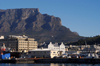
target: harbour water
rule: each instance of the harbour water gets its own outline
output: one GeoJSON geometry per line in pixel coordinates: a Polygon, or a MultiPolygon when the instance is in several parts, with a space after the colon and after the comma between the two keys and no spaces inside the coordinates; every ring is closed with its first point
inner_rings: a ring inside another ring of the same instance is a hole
{"type": "Polygon", "coordinates": [[[0,66],[100,66],[100,64],[78,64],[72,63],[74,64],[70,63],[56,63],[44,64],[40,63],[42,64],[5,64],[1,63],[0,66]]]}

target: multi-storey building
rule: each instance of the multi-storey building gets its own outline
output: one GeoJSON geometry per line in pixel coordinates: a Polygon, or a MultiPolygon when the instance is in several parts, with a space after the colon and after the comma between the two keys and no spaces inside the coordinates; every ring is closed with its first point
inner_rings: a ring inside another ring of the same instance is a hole
{"type": "Polygon", "coordinates": [[[6,38],[2,39],[0,39],[0,45],[1,47],[4,42],[6,47],[7,48],[11,48],[12,51],[16,51],[20,52],[24,51],[28,52],[30,50],[37,49],[38,44],[37,41],[36,42],[34,38],[29,38],[26,36],[25,35],[21,36],[10,35],[6,38]]]}

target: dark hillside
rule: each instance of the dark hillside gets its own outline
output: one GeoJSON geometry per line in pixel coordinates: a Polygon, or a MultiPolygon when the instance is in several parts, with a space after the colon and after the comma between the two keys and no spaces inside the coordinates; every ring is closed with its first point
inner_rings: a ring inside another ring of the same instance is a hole
{"type": "Polygon", "coordinates": [[[74,45],[85,45],[85,44],[89,45],[100,44],[100,36],[96,36],[92,37],[89,37],[79,40],[76,42],[69,43],[69,44],[74,45]]]}

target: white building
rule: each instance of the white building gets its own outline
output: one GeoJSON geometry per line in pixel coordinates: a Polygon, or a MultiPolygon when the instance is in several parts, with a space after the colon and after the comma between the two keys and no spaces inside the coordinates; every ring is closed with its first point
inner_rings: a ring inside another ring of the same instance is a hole
{"type": "Polygon", "coordinates": [[[4,36],[1,36],[0,39],[4,39],[4,36]]]}
{"type": "Polygon", "coordinates": [[[50,58],[57,57],[62,55],[60,51],[52,50],[48,49],[44,49],[42,48],[40,49],[31,50],[28,52],[29,56],[30,56],[34,58],[34,57],[38,58],[39,57],[43,57],[50,58]]]}
{"type": "Polygon", "coordinates": [[[61,51],[62,51],[62,54],[66,53],[65,52],[65,44],[64,46],[63,41],[59,46],[58,43],[52,44],[52,42],[50,42],[48,46],[48,49],[52,50],[61,51]]]}

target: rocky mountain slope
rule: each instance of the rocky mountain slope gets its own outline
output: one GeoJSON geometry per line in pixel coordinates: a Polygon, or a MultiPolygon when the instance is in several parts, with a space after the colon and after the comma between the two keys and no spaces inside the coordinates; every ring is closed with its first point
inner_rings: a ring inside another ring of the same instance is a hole
{"type": "Polygon", "coordinates": [[[39,42],[51,42],[49,41],[56,42],[67,42],[65,43],[72,41],[78,41],[76,40],[83,38],[81,37],[77,34],[75,32],[71,32],[70,29],[63,26],[62,27],[61,21],[62,20],[58,17],[51,16],[47,14],[42,14],[40,13],[38,8],[22,8],[20,9],[14,9],[0,10],[0,35],[24,35],[22,34],[29,36],[29,37],[33,37],[39,42]]]}

